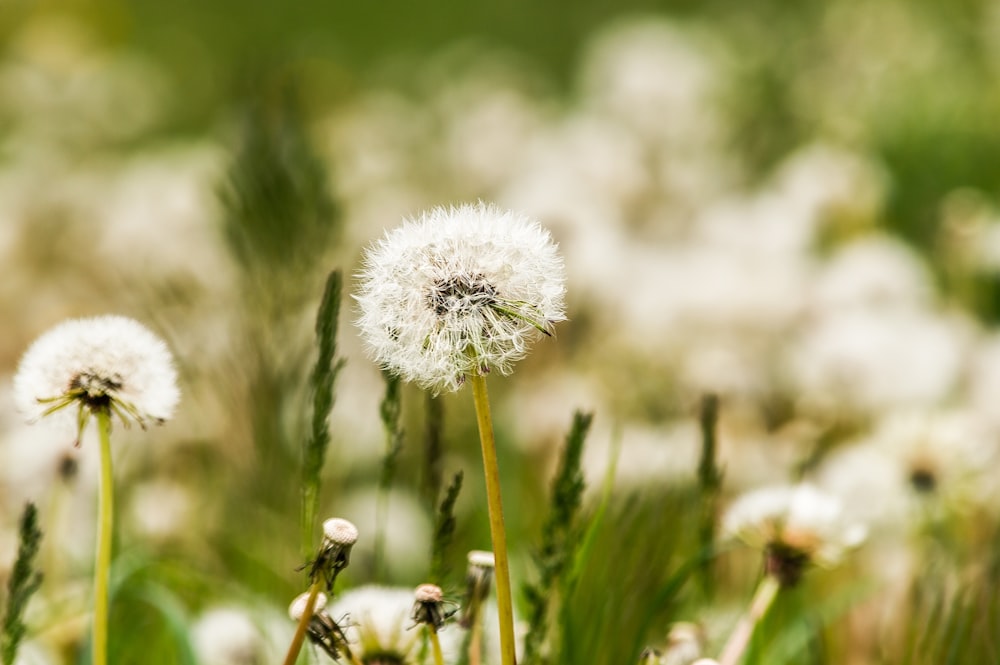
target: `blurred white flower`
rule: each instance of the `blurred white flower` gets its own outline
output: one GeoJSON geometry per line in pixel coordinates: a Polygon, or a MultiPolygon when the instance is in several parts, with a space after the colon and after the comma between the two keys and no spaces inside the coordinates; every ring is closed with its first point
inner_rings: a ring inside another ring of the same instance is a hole
{"type": "Polygon", "coordinates": [[[882,234],[870,234],[839,247],[817,275],[813,287],[812,308],[821,314],[832,309],[868,309],[874,311],[884,311],[888,309],[914,309],[931,305],[934,299],[933,277],[927,265],[919,255],[898,239],[882,234]]]}
{"type": "Polygon", "coordinates": [[[104,409],[127,425],[133,420],[142,426],[162,423],[172,415],[179,398],[176,372],[171,354],[164,342],[140,323],[122,316],[102,316],[92,318],[68,320],[54,327],[37,339],[24,354],[14,379],[15,398],[20,411],[30,422],[49,415],[77,419],[79,436],[90,414],[104,409]]]}
{"type": "Polygon", "coordinates": [[[192,642],[200,664],[207,665],[259,665],[263,660],[264,642],[257,626],[248,613],[238,608],[219,607],[205,611],[192,627],[192,642]]]}
{"type": "Polygon", "coordinates": [[[704,628],[696,623],[686,622],[678,622],[671,625],[667,637],[667,642],[664,652],[659,661],[659,665],[692,665],[702,656],[706,648],[706,636],[704,628]]]}
{"type": "Polygon", "coordinates": [[[718,130],[718,115],[710,105],[719,88],[718,57],[713,46],[694,32],[663,20],[638,19],[621,21],[604,30],[589,44],[582,66],[582,86],[586,103],[610,113],[649,139],[665,137],[671,140],[687,142],[714,135],[718,130]]]}
{"type": "Polygon", "coordinates": [[[895,414],[885,419],[874,435],[875,444],[881,448],[893,459],[897,461],[904,480],[913,491],[919,494],[951,495],[956,500],[969,489],[968,481],[988,471],[997,458],[997,439],[971,413],[956,411],[931,411],[921,410],[895,414]]]}
{"type": "Polygon", "coordinates": [[[889,408],[937,404],[948,395],[958,383],[973,330],[968,319],[920,310],[871,309],[830,311],[809,323],[799,338],[792,338],[787,347],[785,358],[792,382],[806,406],[824,411],[845,410],[850,413],[870,414],[889,408]]]}
{"type": "MultiPolygon", "coordinates": [[[[417,497],[403,489],[393,488],[384,499],[386,508],[385,540],[383,556],[387,575],[397,578],[415,577],[421,574],[426,564],[420,557],[415,557],[412,552],[429,551],[433,525],[417,497]]],[[[377,523],[377,507],[381,501],[377,489],[371,486],[364,486],[338,497],[337,513],[355,524],[372,525],[377,523]]],[[[372,537],[362,537],[352,547],[351,556],[357,561],[370,561],[374,554],[376,539],[372,537]]]]}
{"type": "Polygon", "coordinates": [[[461,387],[467,374],[498,370],[506,375],[527,352],[529,343],[541,333],[549,334],[553,323],[564,320],[563,301],[565,289],[562,262],[548,233],[529,217],[482,204],[434,209],[388,233],[366,253],[357,299],[361,311],[357,324],[373,358],[385,368],[425,388],[455,390],[461,387]]]}
{"type": "Polygon", "coordinates": [[[136,532],[153,541],[162,541],[187,535],[194,516],[203,521],[207,519],[206,509],[192,493],[190,489],[177,482],[165,479],[154,479],[137,485],[132,490],[128,511],[129,522],[136,532]]]}
{"type": "Polygon", "coordinates": [[[860,544],[867,535],[867,527],[846,517],[840,500],[809,484],[800,484],[793,486],[773,486],[752,491],[737,498],[723,517],[722,530],[724,537],[737,538],[765,553],[767,573],[777,576],[783,584],[794,584],[807,565],[831,566],[837,564],[847,550],[860,544]]]}
{"type": "MultiPolygon", "coordinates": [[[[367,665],[378,663],[397,663],[401,665],[424,664],[417,658],[422,651],[429,654],[429,649],[421,649],[426,632],[414,629],[415,623],[412,617],[414,606],[414,591],[410,589],[369,586],[363,586],[345,592],[328,607],[327,614],[336,620],[345,617],[346,635],[353,652],[367,665]]],[[[453,624],[440,632],[440,640],[446,662],[455,662],[461,647],[463,631],[453,624]]]]}

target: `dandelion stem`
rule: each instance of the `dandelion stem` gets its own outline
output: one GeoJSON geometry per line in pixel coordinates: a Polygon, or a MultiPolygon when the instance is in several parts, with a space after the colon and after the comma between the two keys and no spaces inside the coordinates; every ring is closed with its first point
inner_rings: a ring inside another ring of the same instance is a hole
{"type": "Polygon", "coordinates": [[[470,629],[470,635],[468,643],[468,661],[469,665],[480,665],[481,661],[482,641],[482,620],[480,615],[470,629]]]}
{"type": "Polygon", "coordinates": [[[433,652],[435,665],[444,665],[444,660],[439,638],[438,635],[437,630],[434,625],[428,624],[427,629],[429,634],[433,652]]]}
{"type": "Polygon", "coordinates": [[[283,663],[285,665],[294,665],[297,659],[304,641],[308,626],[314,615],[317,598],[320,592],[322,578],[320,576],[312,582],[304,611],[299,619],[298,623],[287,653],[283,663]]]}
{"type": "Polygon", "coordinates": [[[95,563],[94,613],[92,631],[92,665],[103,665],[107,664],[109,599],[109,577],[112,555],[113,513],[113,482],[110,437],[111,422],[109,410],[99,408],[96,413],[100,440],[99,516],[95,563]]]}
{"type": "Polygon", "coordinates": [[[719,665],[737,665],[746,648],[757,624],[766,613],[773,602],[781,586],[779,581],[774,575],[765,575],[758,586],[747,613],[741,618],[725,646],[719,659],[719,665]]]}
{"type": "Polygon", "coordinates": [[[495,569],[498,611],[500,628],[501,660],[502,665],[516,665],[513,622],[513,613],[510,575],[501,496],[500,477],[490,408],[485,378],[477,373],[471,372],[471,381],[482,450],[493,551],[495,558],[495,569]]]}

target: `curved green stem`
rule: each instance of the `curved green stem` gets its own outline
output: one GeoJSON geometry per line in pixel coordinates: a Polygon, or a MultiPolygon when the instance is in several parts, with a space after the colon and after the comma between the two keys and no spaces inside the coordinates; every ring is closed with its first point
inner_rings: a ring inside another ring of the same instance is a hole
{"type": "Polygon", "coordinates": [[[719,665],[736,665],[743,654],[757,624],[766,613],[773,602],[781,586],[777,578],[772,575],[765,575],[758,586],[747,613],[741,618],[724,648],[719,660],[719,665]]]}
{"type": "Polygon", "coordinates": [[[499,470],[489,402],[485,378],[472,372],[471,381],[482,450],[488,503],[488,507],[495,564],[497,603],[500,630],[501,660],[502,665],[516,665],[511,584],[501,494],[499,470]]]}
{"type": "Polygon", "coordinates": [[[92,665],[107,665],[109,599],[109,578],[112,556],[113,514],[113,482],[110,440],[110,413],[106,410],[98,410],[96,414],[100,439],[99,516],[95,563],[94,609],[92,633],[92,665]]]}
{"type": "Polygon", "coordinates": [[[302,647],[309,624],[314,615],[316,602],[321,588],[321,575],[311,585],[305,608],[298,622],[295,633],[283,663],[286,665],[294,665],[297,660],[302,647]]]}

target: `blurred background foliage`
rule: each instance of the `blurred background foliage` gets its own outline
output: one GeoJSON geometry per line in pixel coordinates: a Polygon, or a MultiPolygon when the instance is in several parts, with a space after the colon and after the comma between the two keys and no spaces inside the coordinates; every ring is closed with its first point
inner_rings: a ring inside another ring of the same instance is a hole
{"type": "MultiPolygon", "coordinates": [[[[121,507],[112,636],[115,663],[233,662],[204,655],[233,627],[199,628],[214,607],[238,608],[258,630],[253,662],[275,662],[291,633],[283,607],[303,587],[298,520],[300,445],[308,430],[314,315],[331,268],[353,274],[362,245],[423,207],[483,197],[525,209],[552,228],[568,258],[571,319],[508,379],[492,381],[516,582],[533,579],[551,474],[574,408],[593,409],[596,421],[583,461],[588,488],[578,534],[589,533],[557,621],[564,638],[551,657],[572,664],[632,664],[646,645],[665,646],[672,621],[697,620],[714,654],[749,596],[760,565],[754,554],[725,550],[707,567],[714,583],[701,585],[704,496],[697,486],[697,404],[706,391],[721,394],[722,496],[768,482],[797,480],[900,406],[929,410],[975,401],[997,439],[990,380],[973,374],[1000,321],[1000,8],[989,0],[676,1],[343,2],[3,0],[0,9],[0,243],[6,275],[0,286],[0,367],[9,375],[31,339],[62,318],[118,310],[161,330],[178,357],[185,396],[179,420],[153,432],[122,432],[118,445],[121,507]],[[789,359],[803,343],[806,367],[824,347],[804,344],[828,307],[822,289],[788,292],[787,283],[814,285],[848,246],[888,234],[890,251],[877,261],[904,269],[877,283],[869,307],[880,315],[905,299],[905,315],[881,355],[927,330],[948,335],[946,349],[920,347],[881,375],[888,388],[839,360],[818,379],[789,359]],[[809,207],[808,239],[778,237],[775,258],[741,263],[773,227],[725,236],[727,214],[752,221],[798,213],[809,207]],[[717,289],[712,277],[731,264],[735,282],[775,286],[766,266],[808,260],[809,270],[788,272],[764,298],[717,289]],[[902,370],[953,352],[961,368],[928,389],[902,370]],[[688,275],[673,248],[698,248],[719,249],[719,261],[688,275]],[[615,491],[602,505],[599,486],[619,438],[622,452],[615,491]],[[684,299],[704,288],[707,304],[684,299]]],[[[924,506],[900,553],[882,544],[843,571],[820,571],[776,606],[747,658],[756,663],[990,662],[997,650],[995,577],[996,487],[982,506],[964,499],[960,509],[924,506]],[[912,585],[884,571],[924,567],[935,574],[912,585]]],[[[431,535],[442,483],[464,470],[446,592],[459,595],[466,551],[489,543],[471,408],[465,392],[432,399],[407,386],[402,392],[403,440],[389,497],[385,562],[363,543],[342,582],[415,585],[430,573],[431,535]]],[[[48,434],[21,426],[11,407],[3,415],[3,527],[9,532],[26,496],[41,502],[46,580],[39,609],[29,618],[39,662],[85,662],[94,451],[63,451],[48,434]],[[78,472],[58,465],[78,454],[78,472]]],[[[337,384],[320,510],[356,520],[369,543],[386,445],[378,408],[386,387],[355,339],[347,297],[339,328],[346,365],[337,384]]]]}

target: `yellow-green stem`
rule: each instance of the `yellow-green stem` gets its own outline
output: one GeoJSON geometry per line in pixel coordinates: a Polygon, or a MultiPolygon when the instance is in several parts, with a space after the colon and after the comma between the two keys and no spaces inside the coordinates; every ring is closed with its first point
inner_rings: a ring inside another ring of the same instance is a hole
{"type": "Polygon", "coordinates": [[[97,410],[97,419],[100,441],[100,464],[98,522],[98,528],[95,561],[94,609],[92,631],[92,665],[106,665],[108,648],[109,584],[109,578],[112,555],[113,513],[113,483],[110,432],[111,425],[110,414],[107,410],[97,410]]]}
{"type": "Polygon", "coordinates": [[[444,665],[444,659],[439,639],[436,628],[432,625],[428,625],[427,628],[429,634],[433,652],[435,665],[444,665]]]}
{"type": "Polygon", "coordinates": [[[482,634],[481,616],[470,628],[471,633],[470,635],[468,649],[468,659],[469,665],[480,665],[481,661],[482,642],[481,638],[482,634]]]}
{"type": "Polygon", "coordinates": [[[719,665],[736,665],[743,654],[757,624],[769,609],[781,586],[777,578],[772,575],[765,575],[758,586],[748,611],[740,620],[730,637],[719,659],[719,665]]]}
{"type": "Polygon", "coordinates": [[[500,633],[501,661],[502,665],[516,665],[511,584],[501,496],[500,477],[490,408],[485,378],[472,372],[471,382],[480,437],[484,467],[492,543],[495,562],[495,573],[500,633]]]}
{"type": "Polygon", "coordinates": [[[313,582],[309,590],[309,594],[304,611],[299,619],[297,626],[284,661],[284,665],[294,665],[297,660],[302,647],[309,624],[315,612],[315,605],[321,586],[319,579],[313,582]]]}

